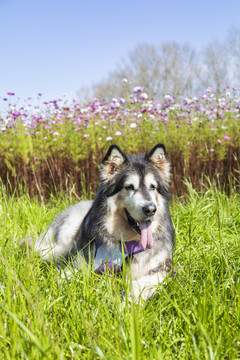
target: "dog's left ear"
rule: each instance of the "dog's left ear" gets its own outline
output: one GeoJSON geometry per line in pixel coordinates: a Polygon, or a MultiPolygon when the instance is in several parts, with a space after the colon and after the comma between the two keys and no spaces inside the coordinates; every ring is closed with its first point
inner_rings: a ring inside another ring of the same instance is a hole
{"type": "Polygon", "coordinates": [[[148,160],[149,160],[154,164],[164,177],[166,181],[167,180],[168,181],[170,177],[170,164],[166,156],[166,152],[165,147],[163,144],[157,144],[146,156],[148,160]]]}
{"type": "Polygon", "coordinates": [[[120,169],[128,160],[127,161],[127,156],[123,153],[117,145],[111,145],[108,150],[107,154],[105,156],[102,161],[100,175],[101,180],[104,181],[108,181],[112,179],[120,169]]]}

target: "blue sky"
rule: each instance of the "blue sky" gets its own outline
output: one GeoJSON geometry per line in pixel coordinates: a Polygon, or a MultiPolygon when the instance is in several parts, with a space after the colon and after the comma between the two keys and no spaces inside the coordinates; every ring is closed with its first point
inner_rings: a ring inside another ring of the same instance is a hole
{"type": "Polygon", "coordinates": [[[0,96],[5,96],[8,91],[15,92],[20,98],[29,97],[36,97],[40,91],[48,100],[61,97],[64,92],[73,97],[81,86],[90,86],[106,77],[109,71],[115,69],[134,47],[141,42],[146,42],[158,45],[163,42],[174,41],[181,43],[188,43],[196,49],[200,49],[210,41],[225,39],[229,30],[233,27],[239,27],[240,0],[171,0],[167,1],[157,0],[83,0],[0,0],[0,96]]]}

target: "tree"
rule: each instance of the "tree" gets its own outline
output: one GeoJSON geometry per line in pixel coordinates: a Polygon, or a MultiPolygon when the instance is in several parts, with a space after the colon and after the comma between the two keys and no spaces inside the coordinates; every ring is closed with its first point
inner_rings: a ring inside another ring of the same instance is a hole
{"type": "Polygon", "coordinates": [[[228,53],[226,49],[226,44],[215,41],[208,44],[203,51],[202,70],[200,73],[201,77],[200,82],[203,88],[205,88],[209,86],[213,86],[217,91],[222,91],[224,87],[230,83],[229,68],[229,58],[228,53]]]}
{"type": "Polygon", "coordinates": [[[158,46],[147,43],[141,43],[135,47],[114,71],[110,72],[106,79],[100,82],[95,84],[90,88],[80,90],[79,95],[83,98],[88,96],[87,100],[92,100],[95,97],[105,101],[110,101],[114,97],[119,97],[126,96],[126,87],[122,86],[121,79],[126,78],[131,82],[133,86],[143,86],[145,91],[150,98],[158,98],[160,101],[167,93],[177,97],[190,96],[194,93],[204,91],[207,87],[212,86],[217,90],[221,91],[226,85],[230,85],[240,87],[240,30],[234,28],[229,33],[227,42],[223,42],[215,41],[210,43],[198,53],[188,44],[181,44],[174,42],[169,42],[163,43],[158,46]]]}
{"type": "Polygon", "coordinates": [[[236,28],[232,28],[229,32],[227,41],[228,47],[229,52],[231,57],[231,62],[232,68],[231,66],[232,71],[231,76],[232,76],[231,81],[234,86],[239,87],[240,87],[240,29],[236,28]]]}

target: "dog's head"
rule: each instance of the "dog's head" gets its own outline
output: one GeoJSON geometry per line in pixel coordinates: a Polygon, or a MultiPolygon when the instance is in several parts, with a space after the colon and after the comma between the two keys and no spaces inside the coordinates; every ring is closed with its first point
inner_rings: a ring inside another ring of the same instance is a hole
{"type": "Polygon", "coordinates": [[[164,210],[166,202],[169,198],[170,166],[166,153],[164,145],[158,144],[149,152],[144,155],[130,156],[122,152],[118,146],[114,145],[110,146],[108,151],[102,162],[100,176],[101,182],[105,184],[104,188],[107,197],[115,197],[119,208],[127,219],[129,226],[141,235],[141,243],[144,248],[152,246],[152,233],[151,229],[152,223],[164,210]]]}

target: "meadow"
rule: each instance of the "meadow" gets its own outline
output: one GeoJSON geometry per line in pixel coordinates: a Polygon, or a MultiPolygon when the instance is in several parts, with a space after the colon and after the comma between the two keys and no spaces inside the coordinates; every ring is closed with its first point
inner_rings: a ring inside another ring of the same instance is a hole
{"type": "Polygon", "coordinates": [[[240,90],[227,88],[220,94],[209,88],[199,97],[184,98],[180,101],[167,94],[162,103],[150,99],[141,87],[130,88],[124,80],[126,96],[106,104],[96,99],[91,104],[79,105],[76,100],[69,102],[63,98],[43,103],[38,95],[39,105],[26,98],[25,105],[19,105],[14,94],[9,92],[5,98],[0,99],[5,108],[0,117],[0,292],[0,359],[7,359],[165,359],[240,359],[240,204],[239,183],[240,133],[240,90]],[[176,243],[173,260],[177,274],[158,286],[156,294],[145,303],[134,303],[128,302],[130,284],[124,273],[117,277],[107,272],[100,276],[89,270],[84,274],[80,272],[74,273],[71,279],[61,280],[54,264],[46,264],[33,252],[20,246],[20,240],[27,236],[35,237],[47,227],[58,213],[80,199],[92,198],[98,185],[98,169],[103,154],[112,143],[116,143],[125,151],[135,153],[144,151],[160,141],[165,144],[172,166],[172,184],[173,196],[170,209],[176,234],[176,243]]]}
{"type": "Polygon", "coordinates": [[[176,244],[174,256],[174,263],[179,273],[159,286],[155,295],[145,303],[128,303],[129,285],[123,276],[116,277],[107,273],[100,276],[90,271],[85,274],[79,272],[74,274],[71,280],[60,280],[54,264],[46,264],[29,249],[25,250],[19,245],[19,240],[27,234],[34,237],[47,226],[58,212],[75,201],[64,196],[54,197],[47,203],[32,199],[26,193],[19,196],[7,196],[4,186],[1,187],[0,206],[1,217],[0,252],[0,355],[2,359],[145,359],[238,359],[240,355],[240,230],[240,196],[236,193],[229,198],[226,194],[219,192],[215,186],[210,186],[200,195],[188,184],[188,197],[172,199],[171,212],[176,232],[176,244]]]}

